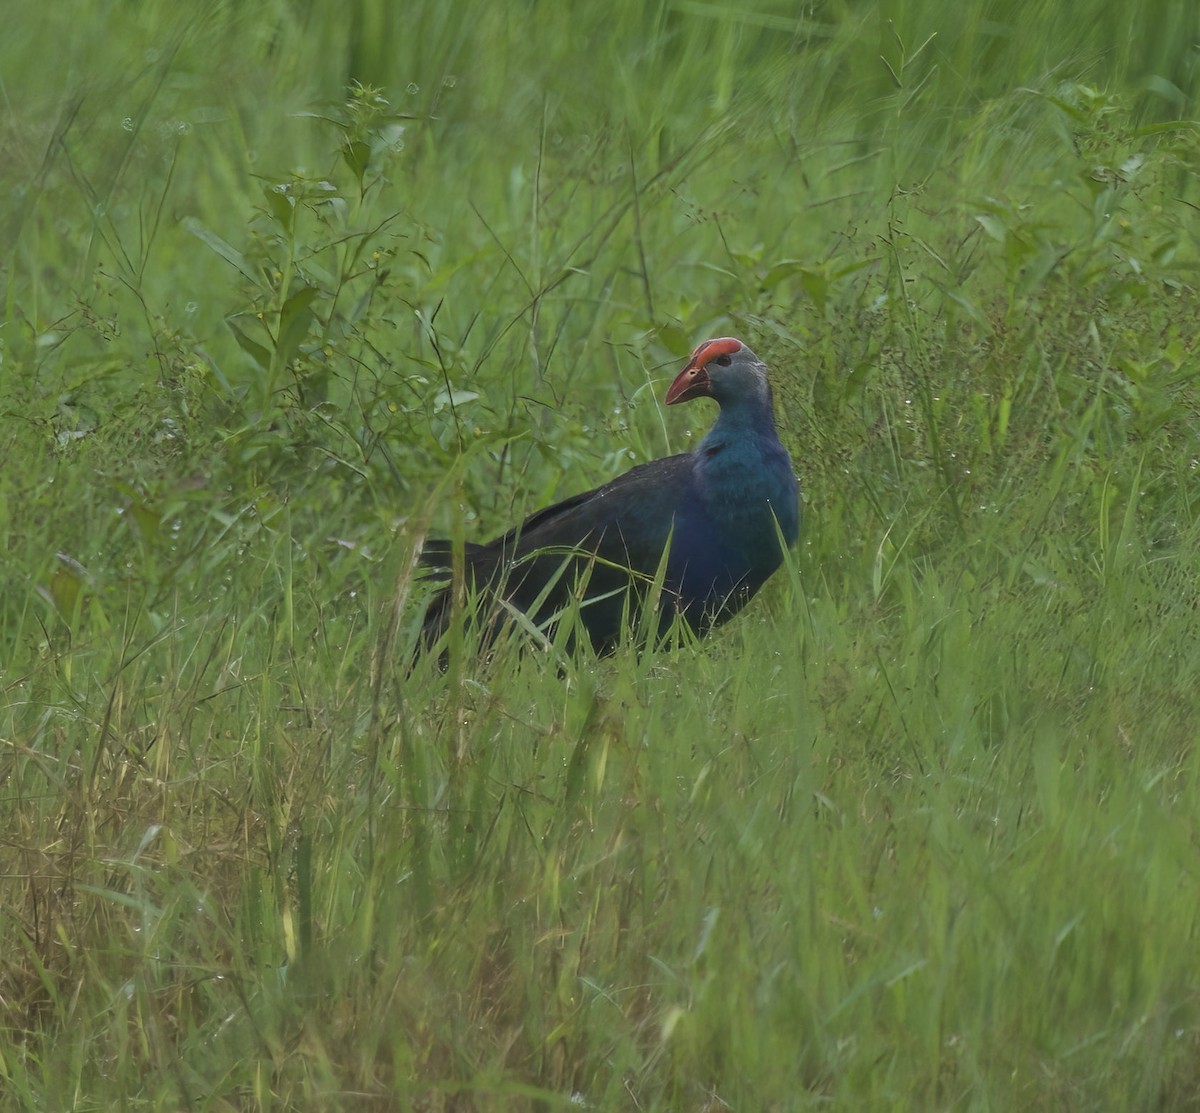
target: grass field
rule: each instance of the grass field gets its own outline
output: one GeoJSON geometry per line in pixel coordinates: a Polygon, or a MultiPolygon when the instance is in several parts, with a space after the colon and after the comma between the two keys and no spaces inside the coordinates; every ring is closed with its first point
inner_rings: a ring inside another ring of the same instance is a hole
{"type": "Polygon", "coordinates": [[[1199,11],[1189,4],[866,2],[277,1],[204,5],[10,1],[0,52],[3,311],[0,342],[0,1110],[1161,1110],[1200,1110],[1200,324],[1199,11]],[[743,336],[772,366],[781,423],[804,488],[805,524],[792,562],[738,619],[701,644],[598,661],[501,646],[490,664],[406,667],[428,589],[412,572],[423,535],[490,537],[527,511],[693,442],[714,418],[702,402],[665,413],[661,395],[694,343],[721,333],[743,336]]]}

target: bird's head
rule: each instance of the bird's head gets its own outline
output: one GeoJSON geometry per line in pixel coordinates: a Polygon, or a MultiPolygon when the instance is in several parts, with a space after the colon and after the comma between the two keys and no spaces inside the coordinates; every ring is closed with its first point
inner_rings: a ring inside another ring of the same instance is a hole
{"type": "Polygon", "coordinates": [[[686,365],[672,383],[665,396],[665,404],[671,405],[704,396],[711,397],[721,405],[753,400],[771,402],[765,366],[749,348],[738,339],[724,337],[705,341],[695,349],[686,365]]]}

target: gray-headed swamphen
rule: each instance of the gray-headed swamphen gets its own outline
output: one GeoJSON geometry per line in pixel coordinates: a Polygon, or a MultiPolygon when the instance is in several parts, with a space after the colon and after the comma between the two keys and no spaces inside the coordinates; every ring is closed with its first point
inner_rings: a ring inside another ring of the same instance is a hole
{"type": "MultiPolygon", "coordinates": [[[[514,608],[547,631],[573,600],[578,600],[580,620],[598,654],[610,652],[620,642],[623,628],[639,629],[640,610],[658,578],[659,633],[665,633],[677,613],[700,635],[740,611],[782,562],[780,539],[789,546],[797,539],[800,521],[798,486],[790,458],[778,437],[766,367],[743,342],[726,336],[699,344],[664,396],[667,406],[709,396],[721,407],[716,423],[693,451],[641,464],[602,486],[540,510],[512,530],[485,544],[465,543],[460,584],[477,599],[476,618],[489,637],[514,608]]],[[[432,649],[447,629],[456,601],[465,594],[449,582],[431,599],[423,622],[422,648],[432,649]]],[[[455,554],[449,541],[427,541],[421,560],[450,582],[455,554]]]]}

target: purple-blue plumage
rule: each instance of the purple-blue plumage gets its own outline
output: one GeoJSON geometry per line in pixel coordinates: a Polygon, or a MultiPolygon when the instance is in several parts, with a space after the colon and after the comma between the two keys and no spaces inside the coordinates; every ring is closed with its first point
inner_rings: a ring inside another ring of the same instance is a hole
{"type": "MultiPolygon", "coordinates": [[[[668,405],[707,395],[720,404],[719,418],[695,451],[658,460],[634,468],[605,485],[539,511],[516,528],[485,545],[467,544],[463,556],[466,585],[483,595],[479,612],[492,627],[506,611],[497,601],[527,613],[538,626],[550,626],[572,599],[580,601],[580,617],[597,653],[614,649],[625,625],[637,629],[637,613],[667,554],[659,605],[662,632],[679,612],[698,634],[730,617],[747,603],[783,560],[779,540],[793,545],[800,526],[798,487],[789,456],[778,439],[766,368],[744,344],[730,337],[701,343],[665,395],[668,405]]],[[[450,583],[432,599],[424,619],[423,644],[427,649],[440,639],[450,619],[455,594],[450,583]]],[[[447,569],[453,563],[448,542],[429,542],[421,558],[426,564],[447,569]]]]}

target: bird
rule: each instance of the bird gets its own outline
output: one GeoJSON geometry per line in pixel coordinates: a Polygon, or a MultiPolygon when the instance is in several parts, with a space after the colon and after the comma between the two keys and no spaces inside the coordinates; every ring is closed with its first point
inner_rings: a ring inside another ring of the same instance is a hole
{"type": "Polygon", "coordinates": [[[549,636],[560,617],[577,601],[579,619],[597,655],[611,654],[627,631],[647,630],[641,614],[649,599],[657,606],[657,637],[668,634],[677,616],[698,636],[728,620],[745,606],[783,562],[784,547],[794,545],[800,529],[799,487],[791,460],[778,435],[767,368],[748,346],[734,337],[718,337],[699,344],[667,390],[664,401],[669,406],[709,397],[720,407],[717,420],[693,451],[645,462],[598,487],[537,511],[517,526],[486,544],[467,542],[459,548],[445,539],[426,541],[419,560],[442,585],[426,605],[419,648],[428,651],[440,643],[465,592],[476,601],[472,614],[489,642],[516,610],[549,636]]]}

